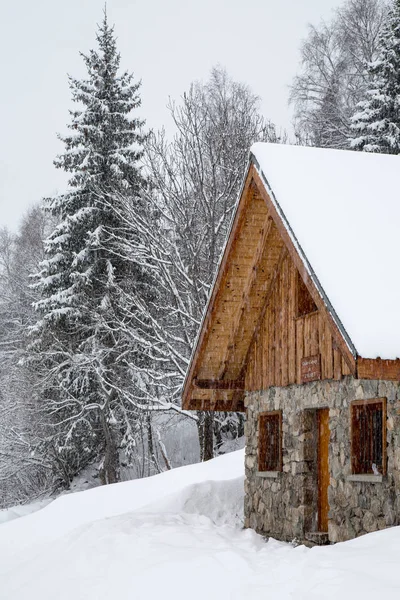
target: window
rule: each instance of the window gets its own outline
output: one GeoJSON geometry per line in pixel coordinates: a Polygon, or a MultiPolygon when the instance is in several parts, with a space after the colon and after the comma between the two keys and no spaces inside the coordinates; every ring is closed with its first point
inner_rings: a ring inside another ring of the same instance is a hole
{"type": "Polygon", "coordinates": [[[353,402],[351,406],[351,435],[352,457],[352,470],[353,474],[385,474],[386,470],[386,398],[377,398],[377,399],[357,401],[353,402]]]}
{"type": "Polygon", "coordinates": [[[259,454],[258,469],[260,472],[275,471],[282,471],[281,430],[282,416],[281,411],[273,411],[275,412],[262,413],[259,417],[259,454]]]}
{"type": "Polygon", "coordinates": [[[297,305],[297,317],[302,317],[317,310],[317,307],[301,277],[299,272],[297,272],[297,283],[296,287],[297,305]]]}

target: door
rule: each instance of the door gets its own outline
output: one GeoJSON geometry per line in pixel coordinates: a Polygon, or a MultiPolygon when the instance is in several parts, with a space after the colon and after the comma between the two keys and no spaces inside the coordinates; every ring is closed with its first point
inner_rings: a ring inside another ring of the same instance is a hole
{"type": "Polygon", "coordinates": [[[328,495],[328,488],[330,480],[329,467],[329,441],[330,437],[329,424],[329,408],[318,409],[318,497],[318,530],[321,532],[328,532],[328,514],[329,510],[328,495]]]}

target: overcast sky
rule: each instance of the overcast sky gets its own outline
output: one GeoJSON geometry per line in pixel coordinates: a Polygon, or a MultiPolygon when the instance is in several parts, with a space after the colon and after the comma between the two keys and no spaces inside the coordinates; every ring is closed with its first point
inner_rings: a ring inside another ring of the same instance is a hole
{"type": "MultiPolygon", "coordinates": [[[[146,118],[148,127],[157,128],[163,126],[172,131],[166,106],[169,97],[178,99],[194,79],[205,80],[212,66],[219,62],[233,78],[247,83],[262,98],[262,113],[281,127],[289,128],[292,117],[287,102],[289,85],[298,68],[300,43],[307,33],[307,24],[329,18],[333,9],[343,3],[338,0],[108,0],[107,7],[110,22],[114,24],[122,59],[122,67],[134,72],[136,77],[142,79],[142,116],[146,118]]],[[[79,51],[85,52],[94,46],[96,24],[101,21],[104,0],[0,0],[2,29],[0,39],[1,65],[0,124],[0,225],[15,229],[21,216],[31,204],[43,197],[66,188],[66,175],[53,167],[52,160],[63,149],[55,134],[65,131],[71,105],[66,73],[79,77],[85,74],[79,51]]]]}

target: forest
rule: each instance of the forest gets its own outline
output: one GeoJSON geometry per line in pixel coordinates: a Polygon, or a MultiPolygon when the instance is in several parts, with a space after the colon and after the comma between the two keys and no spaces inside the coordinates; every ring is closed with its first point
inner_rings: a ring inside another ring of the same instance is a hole
{"type": "Polygon", "coordinates": [[[22,218],[18,232],[0,228],[0,508],[44,498],[69,488],[78,477],[90,480],[90,486],[140,478],[189,463],[205,461],[243,445],[244,421],[243,414],[184,411],[181,407],[181,389],[245,172],[251,144],[258,141],[394,154],[400,153],[400,0],[347,0],[328,21],[310,25],[299,51],[299,69],[287,96],[294,113],[293,132],[282,131],[260,112],[260,100],[245,82],[234,81],[222,66],[214,65],[206,81],[194,81],[180,98],[170,101],[168,107],[175,134],[147,129],[146,122],[137,116],[141,105],[140,81],[121,69],[116,33],[105,12],[92,49],[82,55],[86,71],[85,79],[68,78],[72,104],[65,136],[60,136],[64,149],[53,164],[70,175],[68,188],[60,194],[41,199],[22,218]]]}

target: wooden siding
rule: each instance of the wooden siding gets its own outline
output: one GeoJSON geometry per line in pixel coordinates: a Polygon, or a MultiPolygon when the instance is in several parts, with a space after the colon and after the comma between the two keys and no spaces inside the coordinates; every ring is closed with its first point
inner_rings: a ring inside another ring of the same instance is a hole
{"type": "Polygon", "coordinates": [[[284,386],[304,383],[304,372],[302,377],[302,359],[312,358],[318,366],[315,372],[308,373],[312,378],[316,373],[324,379],[339,379],[344,375],[356,375],[356,361],[303,263],[255,168],[251,164],[206,313],[185,383],[183,394],[183,408],[198,410],[244,410],[244,392],[265,389],[270,386],[284,386]],[[297,307],[298,277],[304,282],[300,312],[317,308],[312,313],[299,317],[297,307]]]}
{"type": "Polygon", "coordinates": [[[319,310],[300,317],[296,317],[296,284],[298,272],[290,256],[286,254],[281,264],[261,317],[261,322],[251,346],[245,371],[245,390],[252,391],[265,389],[271,386],[286,386],[292,384],[302,384],[301,364],[303,358],[321,355],[321,379],[339,379],[344,375],[351,373],[341,353],[337,348],[328,323],[319,310]]]}
{"type": "Polygon", "coordinates": [[[383,360],[379,358],[375,359],[370,359],[358,358],[357,365],[359,378],[368,379],[380,379],[396,381],[400,381],[400,359],[390,360],[383,360]]]}

